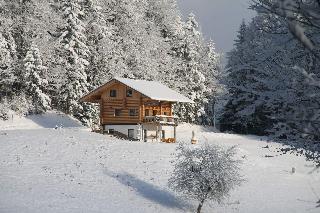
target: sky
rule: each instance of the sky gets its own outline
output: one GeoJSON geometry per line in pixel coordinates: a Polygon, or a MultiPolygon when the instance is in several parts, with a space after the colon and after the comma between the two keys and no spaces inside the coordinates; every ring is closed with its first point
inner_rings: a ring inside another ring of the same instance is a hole
{"type": "Polygon", "coordinates": [[[201,30],[204,34],[206,39],[210,39],[210,38],[214,41],[217,51],[221,53],[225,53],[229,51],[233,48],[233,42],[235,38],[240,25],[243,19],[245,19],[247,23],[254,16],[255,12],[248,9],[250,0],[178,0],[178,4],[180,9],[182,13],[185,17],[191,12],[196,15],[197,19],[201,26],[201,30]]]}

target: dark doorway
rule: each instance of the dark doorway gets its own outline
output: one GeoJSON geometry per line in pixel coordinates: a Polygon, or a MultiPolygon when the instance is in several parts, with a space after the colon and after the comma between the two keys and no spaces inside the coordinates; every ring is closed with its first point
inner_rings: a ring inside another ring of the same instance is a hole
{"type": "Polygon", "coordinates": [[[128,129],[128,137],[130,138],[134,138],[134,129],[128,129]]]}

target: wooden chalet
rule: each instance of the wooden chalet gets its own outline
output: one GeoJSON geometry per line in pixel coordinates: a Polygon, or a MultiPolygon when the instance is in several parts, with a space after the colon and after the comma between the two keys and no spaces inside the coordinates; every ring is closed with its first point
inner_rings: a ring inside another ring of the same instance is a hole
{"type": "Polygon", "coordinates": [[[175,142],[176,138],[176,128],[178,124],[177,119],[173,114],[172,109],[173,104],[178,102],[189,103],[193,103],[193,101],[174,91],[159,82],[152,81],[125,79],[127,78],[115,78],[81,98],[80,101],[94,103],[98,103],[100,106],[100,123],[104,132],[107,132],[111,134],[118,134],[137,140],[154,140],[168,142],[175,142]]]}

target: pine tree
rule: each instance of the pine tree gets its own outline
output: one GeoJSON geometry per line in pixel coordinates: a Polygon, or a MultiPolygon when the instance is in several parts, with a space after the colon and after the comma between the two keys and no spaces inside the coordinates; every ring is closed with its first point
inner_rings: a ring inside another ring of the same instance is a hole
{"type": "Polygon", "coordinates": [[[43,66],[39,50],[35,45],[32,45],[29,51],[28,51],[24,60],[24,69],[23,73],[26,87],[26,91],[25,92],[27,96],[31,97],[35,109],[35,113],[42,113],[51,108],[50,106],[51,102],[50,97],[46,93],[46,89],[48,85],[46,78],[47,67],[43,66]]]}
{"type": "Polygon", "coordinates": [[[15,80],[14,69],[15,51],[15,47],[13,39],[8,34],[8,39],[5,38],[3,33],[0,32],[0,100],[5,97],[9,97],[13,95],[13,84],[15,80]]]}
{"type": "Polygon", "coordinates": [[[178,86],[178,90],[181,91],[195,102],[195,104],[178,104],[174,111],[180,116],[186,120],[184,121],[193,122],[201,122],[201,117],[205,114],[204,107],[207,102],[208,104],[207,93],[207,88],[205,84],[206,78],[204,74],[207,70],[206,70],[201,62],[202,58],[201,59],[204,43],[201,34],[199,30],[199,26],[193,14],[190,14],[184,28],[185,33],[180,47],[177,54],[182,58],[182,63],[176,75],[180,81],[178,86]]]}
{"type": "Polygon", "coordinates": [[[34,3],[30,0],[14,0],[10,1],[4,1],[1,6],[1,26],[3,26],[2,31],[7,33],[12,39],[15,46],[15,56],[13,67],[11,71],[16,76],[14,84],[13,82],[14,93],[18,93],[22,90],[23,84],[22,80],[23,78],[21,71],[23,70],[23,60],[25,56],[30,43],[29,42],[33,34],[33,32],[30,27],[32,20],[34,12],[32,4],[34,3]]]}
{"type": "Polygon", "coordinates": [[[64,70],[66,76],[61,76],[65,78],[61,88],[60,89],[60,106],[65,112],[73,115],[85,124],[88,125],[91,115],[95,109],[87,104],[80,104],[79,99],[87,93],[89,85],[86,70],[89,64],[88,60],[90,53],[89,49],[86,43],[87,39],[85,33],[85,15],[82,1],[78,0],[65,0],[60,2],[59,3],[59,8],[62,12],[62,16],[64,23],[64,25],[61,30],[61,35],[59,38],[59,48],[57,51],[59,59],[59,63],[64,70]]]}
{"type": "Polygon", "coordinates": [[[87,45],[90,51],[90,54],[88,58],[89,64],[86,70],[88,77],[89,89],[91,90],[99,86],[108,81],[112,77],[113,73],[109,69],[108,64],[109,62],[110,52],[113,48],[113,42],[111,39],[114,33],[113,27],[106,17],[105,13],[107,13],[103,7],[97,2],[87,1],[85,7],[85,11],[88,19],[85,31],[85,34],[87,38],[87,45]]]}
{"type": "MultiPolygon", "coordinates": [[[[227,77],[226,84],[231,95],[225,108],[225,112],[220,121],[222,130],[231,130],[240,133],[263,134],[263,128],[257,124],[258,120],[261,120],[261,112],[260,112],[262,105],[258,100],[257,91],[256,90],[260,87],[256,85],[257,82],[254,76],[258,75],[260,70],[254,65],[265,57],[261,57],[261,50],[263,50],[265,42],[261,41],[261,31],[258,31],[253,21],[248,27],[243,23],[241,24],[235,44],[235,49],[230,52],[228,56],[228,63],[226,67],[228,73],[227,77]]],[[[266,120],[262,121],[266,124],[266,120]]]]}
{"type": "Polygon", "coordinates": [[[242,19],[242,22],[240,26],[238,31],[237,38],[235,40],[235,44],[234,44],[236,47],[244,43],[247,40],[245,39],[246,35],[247,26],[244,19],[243,21],[242,19]]]}
{"type": "Polygon", "coordinates": [[[214,126],[216,124],[216,120],[220,117],[219,109],[221,109],[225,102],[224,97],[226,93],[225,86],[221,82],[221,80],[224,76],[224,70],[220,66],[220,55],[216,53],[214,44],[211,39],[205,47],[204,56],[200,58],[204,59],[200,62],[206,67],[204,68],[205,72],[204,73],[206,80],[205,86],[207,87],[207,94],[206,94],[208,101],[205,105],[205,113],[202,117],[202,124],[206,125],[210,125],[214,126]]]}

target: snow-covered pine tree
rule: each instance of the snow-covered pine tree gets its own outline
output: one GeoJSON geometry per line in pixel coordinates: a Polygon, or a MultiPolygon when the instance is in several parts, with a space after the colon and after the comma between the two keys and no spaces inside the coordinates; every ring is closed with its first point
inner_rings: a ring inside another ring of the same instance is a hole
{"type": "Polygon", "coordinates": [[[248,26],[242,23],[236,40],[235,47],[228,55],[228,63],[226,67],[228,73],[227,75],[226,84],[229,91],[230,95],[227,105],[225,107],[225,111],[220,121],[221,126],[221,130],[231,130],[240,133],[265,134],[265,128],[263,125],[269,126],[270,124],[267,120],[266,114],[261,111],[264,111],[263,100],[259,99],[258,93],[264,88],[261,83],[256,80],[257,75],[263,75],[264,67],[258,67],[259,63],[267,58],[268,56],[262,54],[262,52],[266,46],[263,36],[263,31],[258,29],[254,21],[248,26]]]}
{"type": "Polygon", "coordinates": [[[226,69],[229,75],[225,78],[223,80],[226,85],[229,92],[231,94],[227,103],[225,107],[224,112],[219,122],[220,123],[220,127],[222,131],[227,130],[232,130],[238,132],[238,131],[242,132],[241,122],[234,116],[238,110],[239,104],[234,102],[234,99],[240,95],[241,91],[235,87],[240,84],[244,78],[245,72],[237,72],[233,70],[238,66],[241,66],[243,59],[243,54],[245,46],[245,39],[247,27],[244,20],[240,26],[235,42],[234,49],[228,53],[228,61],[225,69],[226,69]]]}
{"type": "Polygon", "coordinates": [[[316,38],[319,33],[319,28],[320,20],[319,22],[320,10],[320,1],[306,0],[299,1],[297,0],[276,0],[272,1],[268,0],[255,0],[257,1],[252,1],[251,8],[255,10],[259,13],[269,14],[273,14],[277,16],[281,19],[287,23],[285,25],[293,37],[293,38],[298,40],[302,45],[305,48],[309,49],[315,56],[319,58],[319,55],[316,49],[319,48],[319,40],[316,38]],[[305,31],[309,31],[308,33],[305,31]]]}
{"type": "Polygon", "coordinates": [[[168,68],[168,57],[165,53],[170,49],[161,36],[161,33],[157,25],[154,20],[154,14],[149,13],[149,7],[151,7],[152,2],[144,1],[135,2],[131,1],[123,1],[119,2],[112,2],[109,4],[112,11],[110,14],[111,20],[115,29],[113,37],[116,42],[110,58],[110,67],[115,67],[117,71],[117,75],[132,78],[153,80],[157,78],[160,70],[168,68]]]}
{"type": "Polygon", "coordinates": [[[6,32],[13,40],[15,47],[15,55],[14,66],[13,70],[16,77],[13,86],[15,90],[14,93],[19,93],[23,86],[23,82],[22,81],[23,77],[21,72],[23,69],[23,60],[26,54],[30,39],[32,36],[33,32],[30,28],[29,22],[32,22],[33,14],[33,2],[30,0],[26,0],[22,1],[18,0],[13,0],[11,1],[4,1],[2,2],[0,14],[1,18],[1,24],[3,28],[1,31],[6,32]]]}
{"type": "Polygon", "coordinates": [[[61,12],[64,25],[60,29],[61,34],[59,38],[59,43],[57,51],[59,63],[65,74],[61,76],[63,83],[60,89],[60,107],[65,112],[73,115],[79,119],[83,124],[89,125],[92,115],[95,114],[96,109],[88,104],[79,102],[79,99],[88,92],[88,78],[86,70],[89,64],[88,60],[90,53],[89,49],[86,43],[87,39],[85,33],[85,15],[83,6],[84,2],[80,0],[65,0],[57,2],[58,6],[61,12]]]}
{"type": "Polygon", "coordinates": [[[182,58],[178,57],[176,52],[175,52],[178,46],[180,47],[180,41],[182,40],[183,36],[184,23],[181,19],[176,0],[160,1],[153,0],[149,2],[148,7],[146,12],[148,20],[155,23],[158,34],[158,38],[159,44],[157,48],[156,47],[157,52],[153,50],[153,57],[159,54],[158,61],[158,75],[155,79],[163,83],[171,88],[177,89],[177,85],[181,84],[179,77],[178,79],[176,75],[180,65],[182,64],[182,58]]]}
{"type": "Polygon", "coordinates": [[[33,17],[34,7],[32,0],[13,0],[11,1],[4,1],[2,7],[3,13],[4,11],[4,16],[11,25],[10,28],[10,32],[15,41],[16,44],[17,58],[23,60],[27,51],[29,43],[29,40],[32,34],[32,30],[28,27],[30,27],[29,21],[30,23],[33,17]]]}
{"type": "Polygon", "coordinates": [[[87,16],[87,24],[85,30],[85,34],[87,38],[87,45],[90,51],[90,55],[88,59],[89,64],[86,70],[88,76],[89,90],[91,90],[101,85],[111,79],[113,73],[109,69],[108,65],[110,56],[112,49],[114,49],[114,41],[112,40],[114,32],[113,26],[108,20],[108,12],[103,3],[99,1],[87,1],[84,8],[87,16]]]}
{"type": "MultiPolygon", "coordinates": [[[[238,44],[236,49],[230,54],[229,61],[229,75],[227,81],[227,85],[231,94],[222,122],[223,129],[233,130],[244,133],[267,134],[274,135],[276,139],[293,145],[294,149],[299,149],[299,153],[305,153],[308,158],[319,160],[320,147],[317,145],[320,137],[316,129],[320,128],[320,120],[318,114],[319,105],[317,98],[320,91],[316,83],[310,84],[310,79],[319,79],[319,63],[314,53],[304,49],[301,43],[293,38],[293,37],[286,27],[285,21],[278,17],[271,14],[259,14],[247,28],[247,32],[242,45],[238,44]]],[[[320,39],[315,37],[312,39],[320,39]]]]}
{"type": "Polygon", "coordinates": [[[319,110],[320,105],[318,101],[320,92],[319,81],[320,77],[319,68],[320,66],[319,61],[313,53],[304,49],[299,41],[293,40],[289,35],[290,42],[284,46],[284,50],[277,55],[276,62],[282,66],[274,67],[274,81],[273,85],[279,85],[277,90],[271,90],[268,100],[266,104],[270,109],[274,126],[268,130],[275,138],[293,146],[294,149],[298,149],[300,153],[304,153],[309,159],[314,160],[319,164],[320,160],[320,144],[319,146],[320,136],[319,132],[320,124],[319,110]]]}
{"type": "Polygon", "coordinates": [[[15,46],[14,41],[10,35],[9,33],[5,38],[4,33],[0,32],[0,103],[2,98],[9,97],[13,96],[13,85],[15,81],[14,69],[15,53],[15,46]]]}
{"type": "Polygon", "coordinates": [[[215,51],[215,47],[214,43],[211,39],[203,48],[202,55],[201,59],[202,59],[201,63],[205,69],[203,73],[206,79],[205,84],[207,92],[206,93],[207,103],[204,104],[204,109],[205,113],[201,117],[201,124],[214,126],[219,113],[218,111],[224,104],[223,98],[226,92],[225,86],[219,81],[223,78],[224,71],[220,65],[220,55],[215,51]]]}
{"type": "Polygon", "coordinates": [[[179,80],[179,84],[177,84],[177,89],[181,92],[186,95],[196,103],[194,104],[178,104],[175,108],[175,113],[188,122],[202,122],[201,117],[205,114],[204,107],[208,102],[207,95],[206,78],[203,73],[207,71],[201,62],[202,58],[202,53],[204,42],[201,34],[199,30],[199,25],[195,18],[194,14],[190,14],[184,27],[184,36],[177,51],[177,55],[182,59],[181,64],[176,72],[176,76],[179,80]]]}
{"type": "Polygon", "coordinates": [[[28,51],[24,60],[24,67],[23,74],[24,78],[25,92],[28,97],[31,97],[32,102],[34,106],[34,113],[42,113],[51,108],[51,101],[50,97],[46,93],[46,89],[48,85],[48,82],[46,78],[47,71],[47,67],[43,66],[41,56],[38,48],[33,44],[28,51]]]}

